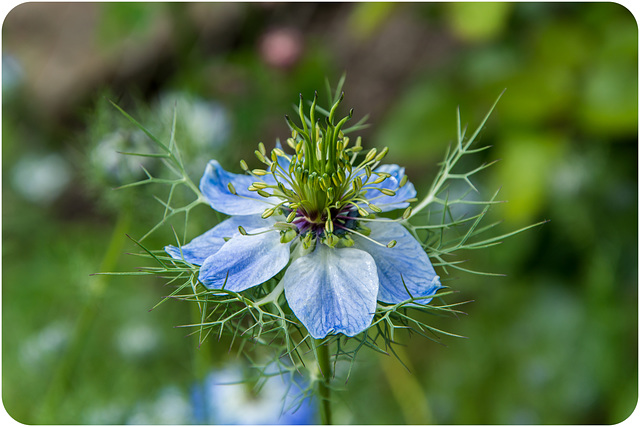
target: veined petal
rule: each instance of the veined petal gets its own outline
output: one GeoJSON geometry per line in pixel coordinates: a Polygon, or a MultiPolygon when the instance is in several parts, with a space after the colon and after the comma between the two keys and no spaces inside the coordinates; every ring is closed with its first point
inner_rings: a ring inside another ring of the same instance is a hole
{"type": "MultiPolygon", "coordinates": [[[[380,246],[368,240],[356,235],[352,236],[355,242],[354,247],[361,249],[369,253],[375,261],[380,284],[377,299],[382,302],[394,304],[408,300],[410,296],[407,292],[407,288],[413,298],[433,296],[442,286],[439,279],[428,257],[420,244],[409,232],[404,226],[394,222],[384,223],[372,222],[367,224],[371,231],[370,238],[383,244],[383,245],[394,239],[398,243],[392,248],[380,246]]],[[[427,304],[432,298],[415,301],[422,304],[427,304]]]]}
{"type": "Polygon", "coordinates": [[[396,194],[392,196],[388,196],[383,194],[377,190],[373,189],[369,189],[366,194],[369,201],[380,208],[384,212],[408,207],[409,203],[404,201],[415,197],[417,193],[412,183],[407,181],[403,187],[398,186],[405,175],[405,168],[392,164],[378,166],[373,172],[383,172],[392,175],[380,183],[376,184],[372,183],[377,177],[374,173],[365,184],[366,186],[373,187],[380,189],[386,189],[394,191],[396,194]]]}
{"type": "Polygon", "coordinates": [[[199,279],[208,289],[226,289],[235,292],[239,292],[260,284],[266,281],[275,275],[286,266],[289,260],[289,250],[291,242],[287,243],[280,243],[280,233],[267,228],[253,230],[253,235],[246,235],[238,234],[225,243],[218,252],[206,259],[200,269],[199,279]]]}
{"type": "Polygon", "coordinates": [[[203,234],[195,238],[187,244],[180,247],[169,245],[164,248],[167,253],[175,259],[183,259],[191,264],[200,265],[210,256],[214,254],[224,245],[226,241],[235,236],[240,234],[238,228],[240,225],[249,233],[255,230],[269,225],[274,222],[269,219],[264,219],[257,215],[250,215],[248,216],[234,216],[220,223],[203,234]]]}
{"type": "Polygon", "coordinates": [[[320,339],[331,333],[342,333],[348,336],[353,336],[364,330],[371,324],[376,307],[376,298],[378,291],[378,276],[373,258],[366,252],[354,248],[334,249],[318,243],[314,252],[297,259],[289,266],[283,278],[286,299],[290,307],[298,318],[305,326],[313,338],[320,339]]]}
{"type": "MultiPolygon", "coordinates": [[[[248,188],[253,182],[260,181],[255,177],[247,175],[230,173],[224,170],[216,160],[210,160],[206,167],[205,172],[200,182],[200,190],[207,200],[213,209],[228,215],[251,215],[261,213],[267,208],[279,202],[275,197],[264,198],[255,192],[249,191],[248,188]],[[236,194],[229,192],[229,182],[234,187],[236,194]]],[[[273,182],[262,180],[269,184],[273,182]]]]}

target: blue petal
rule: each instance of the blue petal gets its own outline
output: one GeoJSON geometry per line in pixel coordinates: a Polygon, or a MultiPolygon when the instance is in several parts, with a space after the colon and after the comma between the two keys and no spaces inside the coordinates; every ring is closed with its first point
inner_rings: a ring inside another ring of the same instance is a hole
{"type": "Polygon", "coordinates": [[[291,242],[284,244],[280,242],[280,236],[279,232],[265,228],[253,230],[254,235],[237,235],[223,245],[218,252],[206,259],[200,269],[199,280],[210,289],[226,289],[235,292],[239,292],[262,283],[274,276],[287,265],[289,258],[289,249],[291,242]]]}
{"type": "MultiPolygon", "coordinates": [[[[442,287],[440,281],[429,259],[421,245],[402,225],[394,222],[384,223],[372,222],[368,225],[371,230],[370,238],[385,245],[393,239],[398,243],[392,248],[382,247],[368,240],[356,235],[352,236],[356,243],[353,247],[361,249],[369,253],[375,261],[380,284],[377,299],[382,302],[394,304],[408,300],[411,296],[415,298],[432,296],[442,287]],[[411,294],[407,293],[407,288],[411,294]]],[[[415,301],[422,304],[427,304],[432,298],[415,301]]]]}
{"type": "Polygon", "coordinates": [[[195,238],[189,243],[180,247],[169,245],[164,248],[167,253],[175,259],[183,259],[191,264],[200,265],[210,256],[216,253],[224,244],[229,239],[240,234],[237,227],[242,226],[247,232],[251,232],[256,229],[270,225],[272,221],[266,220],[257,215],[252,215],[248,216],[234,216],[222,222],[203,234],[195,238]]]}
{"type": "MultiPolygon", "coordinates": [[[[228,215],[251,215],[261,213],[267,208],[277,203],[278,199],[274,197],[266,198],[260,196],[255,192],[249,191],[248,188],[253,182],[260,181],[256,178],[248,175],[230,173],[224,170],[216,160],[211,160],[207,165],[203,176],[200,182],[200,190],[207,200],[213,209],[228,215]],[[228,186],[230,182],[233,186],[237,194],[230,193],[228,186]]],[[[275,182],[271,176],[267,174],[262,181],[272,185],[275,182]]]]}
{"type": "Polygon", "coordinates": [[[404,209],[410,205],[406,200],[414,198],[417,193],[412,183],[407,181],[404,186],[400,188],[399,184],[405,175],[405,169],[397,165],[381,165],[374,170],[374,172],[384,172],[392,175],[380,183],[374,185],[373,181],[377,179],[377,175],[372,174],[365,185],[381,189],[388,189],[396,192],[395,196],[388,196],[383,194],[377,190],[373,189],[368,190],[366,194],[368,200],[385,212],[397,209],[404,209]]]}
{"type": "Polygon", "coordinates": [[[323,338],[330,333],[342,333],[348,336],[354,336],[370,326],[376,307],[376,296],[378,292],[378,278],[373,258],[364,251],[352,248],[334,249],[318,243],[313,252],[294,261],[287,270],[283,278],[285,295],[291,309],[308,330],[311,336],[317,339],[323,338]]]}

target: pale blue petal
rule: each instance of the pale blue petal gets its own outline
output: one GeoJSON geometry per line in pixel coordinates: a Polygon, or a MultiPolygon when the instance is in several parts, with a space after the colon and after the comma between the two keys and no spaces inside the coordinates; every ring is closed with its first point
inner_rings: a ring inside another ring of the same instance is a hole
{"type": "MultiPolygon", "coordinates": [[[[247,190],[253,182],[260,181],[254,176],[230,173],[224,170],[216,160],[210,160],[206,167],[205,172],[200,182],[200,190],[207,200],[213,209],[228,215],[251,215],[261,213],[266,209],[278,203],[278,199],[274,197],[266,198],[262,197],[255,192],[247,190]],[[237,194],[230,193],[228,186],[230,182],[234,188],[237,194]]],[[[272,184],[275,182],[270,175],[266,175],[262,180],[268,184],[272,184]]]]}
{"type": "Polygon", "coordinates": [[[287,265],[289,258],[289,249],[291,242],[284,244],[280,242],[280,233],[266,228],[253,230],[254,235],[246,235],[238,234],[224,244],[217,253],[207,258],[200,269],[199,279],[208,289],[219,289],[223,288],[235,292],[239,292],[262,283],[274,276],[287,265]]]}
{"type": "MultiPolygon", "coordinates": [[[[368,240],[356,235],[352,236],[355,242],[354,247],[361,249],[369,253],[375,261],[380,284],[377,299],[382,302],[394,304],[408,300],[410,296],[405,289],[408,289],[413,298],[433,296],[441,287],[440,280],[422,246],[409,232],[406,228],[395,222],[384,223],[372,222],[367,224],[371,231],[370,238],[385,245],[393,239],[398,243],[392,248],[380,246],[368,240]]],[[[427,298],[415,301],[424,305],[432,299],[427,298]]]]}
{"type": "Polygon", "coordinates": [[[397,165],[389,164],[391,165],[382,165],[376,168],[373,172],[384,172],[392,175],[380,183],[374,185],[373,181],[379,177],[373,173],[365,185],[371,187],[383,189],[388,189],[396,192],[395,196],[388,196],[383,194],[379,191],[374,189],[367,190],[366,196],[369,201],[380,208],[384,212],[399,209],[404,209],[410,205],[406,200],[415,198],[417,193],[412,183],[407,181],[403,187],[399,188],[399,183],[405,175],[405,169],[397,165]]]}
{"type": "Polygon", "coordinates": [[[289,266],[283,278],[286,299],[293,312],[308,330],[311,336],[317,339],[323,338],[330,333],[342,333],[348,336],[354,336],[370,326],[376,307],[376,298],[378,291],[378,278],[373,258],[366,252],[354,248],[334,249],[318,243],[314,252],[297,259],[289,266]]]}
{"type": "Polygon", "coordinates": [[[248,232],[270,225],[272,221],[263,219],[258,215],[251,215],[247,216],[234,216],[220,223],[203,234],[195,238],[187,244],[180,247],[169,245],[164,248],[167,253],[175,259],[183,259],[191,264],[200,265],[210,256],[216,253],[224,244],[229,239],[239,234],[238,227],[241,226],[248,232]]]}

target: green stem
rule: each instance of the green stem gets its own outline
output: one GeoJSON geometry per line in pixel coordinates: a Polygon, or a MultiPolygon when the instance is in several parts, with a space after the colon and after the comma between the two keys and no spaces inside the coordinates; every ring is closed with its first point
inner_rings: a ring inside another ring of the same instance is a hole
{"type": "Polygon", "coordinates": [[[332,375],[330,361],[329,350],[328,345],[325,344],[318,346],[317,351],[318,362],[323,378],[319,383],[319,387],[321,422],[324,425],[332,425],[332,418],[330,394],[330,383],[332,375]]]}
{"type": "MultiPolygon", "coordinates": [[[[35,424],[54,424],[60,422],[59,416],[61,401],[69,392],[73,385],[76,368],[83,355],[87,338],[91,331],[109,281],[109,276],[93,276],[89,289],[90,295],[79,316],[72,335],[71,342],[65,354],[56,367],[44,397],[40,403],[39,412],[35,413],[35,424]]],[[[119,216],[100,267],[100,271],[112,271],[117,262],[126,239],[125,236],[130,224],[130,211],[126,205],[119,216]]]]}

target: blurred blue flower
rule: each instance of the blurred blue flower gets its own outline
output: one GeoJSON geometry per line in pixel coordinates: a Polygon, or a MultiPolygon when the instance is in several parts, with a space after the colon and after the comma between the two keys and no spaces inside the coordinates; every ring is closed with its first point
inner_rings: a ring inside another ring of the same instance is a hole
{"type": "Polygon", "coordinates": [[[8,54],[2,54],[2,83],[3,99],[9,95],[13,95],[22,84],[24,80],[24,75],[25,75],[23,67],[19,61],[15,56],[8,54]]]}
{"type": "Polygon", "coordinates": [[[180,119],[179,124],[181,125],[180,134],[189,141],[189,145],[193,145],[199,150],[205,150],[210,151],[216,148],[220,148],[227,144],[231,131],[231,121],[227,110],[221,103],[211,100],[206,100],[186,92],[169,92],[161,96],[156,112],[162,118],[162,122],[171,122],[175,108],[179,111],[180,119]]]}
{"type": "Polygon", "coordinates": [[[378,300],[389,305],[409,301],[427,305],[442,284],[421,244],[399,221],[374,216],[379,213],[408,208],[417,192],[405,175],[404,169],[396,165],[379,165],[388,150],[370,150],[359,164],[355,162],[361,147],[358,139],[354,147],[349,147],[349,140],[340,133],[340,126],[331,125],[332,116],[326,129],[314,128],[296,131],[286,142],[296,153],[288,156],[279,144],[268,156],[262,143],[255,155],[269,168],[249,170],[245,163],[241,163],[247,174],[236,174],[225,171],[216,160],[209,161],[200,182],[200,192],[212,208],[231,217],[182,247],[166,246],[165,251],[174,258],[199,266],[199,280],[208,288],[240,292],[263,283],[285,270],[270,300],[284,291],[288,305],[313,338],[319,339],[331,334],[357,335],[371,326],[378,300]]]}
{"type": "Polygon", "coordinates": [[[281,373],[276,367],[270,367],[256,384],[248,383],[239,365],[232,365],[212,372],[202,382],[195,385],[192,390],[193,420],[195,424],[242,425],[302,425],[315,424],[315,408],[309,398],[304,398],[304,383],[297,373],[285,371],[281,373]]]}
{"type": "Polygon", "coordinates": [[[43,205],[49,204],[55,200],[60,196],[70,183],[72,179],[72,172],[69,163],[60,155],[56,153],[49,153],[45,154],[28,154],[19,159],[12,171],[12,182],[14,190],[25,199],[31,202],[43,205]]]}

